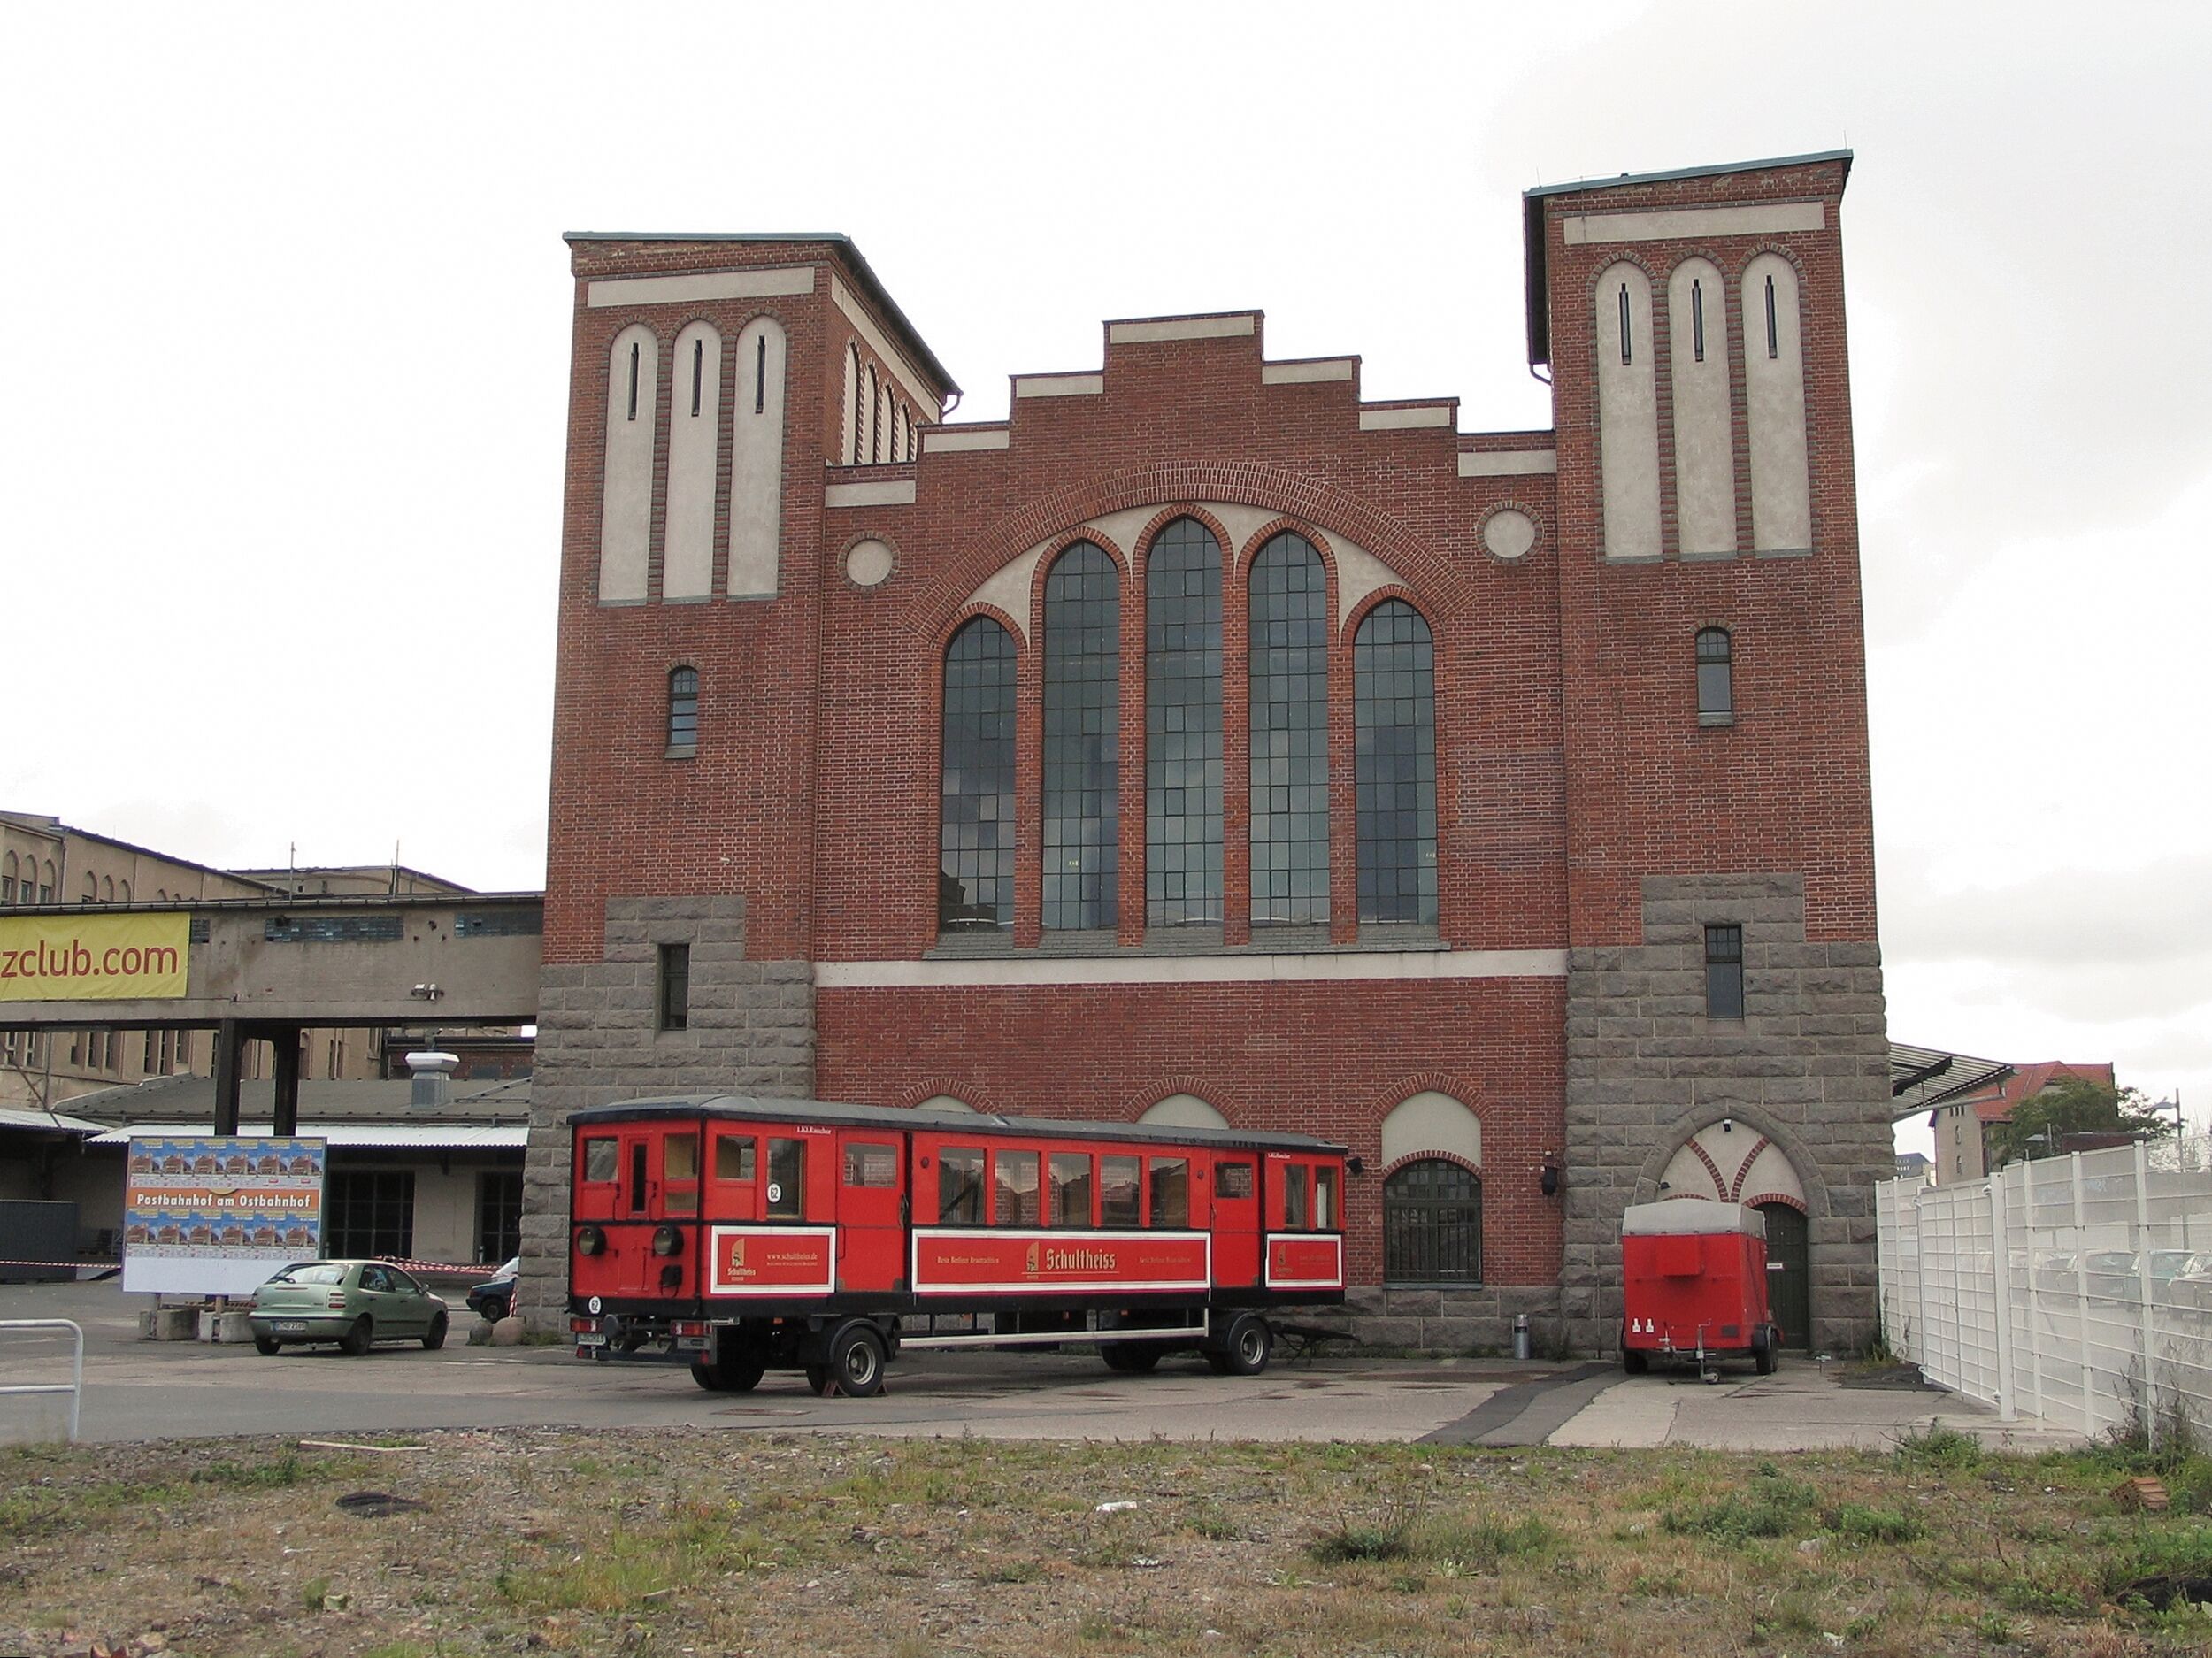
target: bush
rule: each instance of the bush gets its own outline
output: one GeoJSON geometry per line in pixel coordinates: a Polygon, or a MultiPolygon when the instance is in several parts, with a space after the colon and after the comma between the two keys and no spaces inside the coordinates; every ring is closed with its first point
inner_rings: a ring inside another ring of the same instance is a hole
{"type": "Polygon", "coordinates": [[[1706,1536],[1736,1545],[1755,1539],[1782,1538],[1809,1529],[1817,1516],[1818,1493],[1810,1486],[1776,1473],[1755,1472],[1745,1492],[1732,1493],[1715,1502],[1694,1510],[1667,1509],[1662,1514],[1662,1528],[1672,1534],[1706,1536]]]}
{"type": "Polygon", "coordinates": [[[1924,1431],[1905,1434],[1897,1440],[1895,1454],[1900,1462],[1924,1468],[1970,1469],[1980,1465],[1985,1455],[1981,1444],[1970,1436],[1936,1423],[1924,1431]]]}

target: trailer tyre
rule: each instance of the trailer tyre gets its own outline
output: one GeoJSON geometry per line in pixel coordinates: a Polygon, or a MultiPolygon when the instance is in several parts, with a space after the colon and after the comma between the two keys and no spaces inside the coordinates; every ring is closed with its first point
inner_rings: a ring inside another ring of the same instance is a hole
{"type": "Polygon", "coordinates": [[[1258,1376],[1266,1370],[1271,1352],[1272,1332],[1263,1317],[1248,1312],[1239,1316],[1230,1325],[1222,1347],[1206,1351],[1207,1361],[1217,1375],[1258,1376]]]}
{"type": "Polygon", "coordinates": [[[1623,1368],[1625,1374],[1634,1376],[1647,1374],[1649,1369],[1649,1357],[1647,1353],[1624,1347],[1621,1355],[1623,1368]]]}
{"type": "Polygon", "coordinates": [[[829,1373],[841,1392],[851,1397],[864,1398],[874,1396],[882,1388],[887,1355],[883,1339],[871,1324],[856,1323],[846,1324],[833,1336],[829,1347],[829,1373]]]}
{"type": "Polygon", "coordinates": [[[1757,1373],[1763,1376],[1775,1374],[1778,1368],[1779,1352],[1778,1334],[1774,1326],[1767,1325],[1754,1333],[1753,1355],[1757,1373]]]}
{"type": "Polygon", "coordinates": [[[740,1393],[753,1391],[765,1373],[765,1359],[757,1349],[726,1354],[717,1360],[695,1362],[690,1367],[693,1378],[701,1388],[710,1391],[740,1393]]]}
{"type": "Polygon", "coordinates": [[[1156,1370],[1162,1355],[1161,1347],[1150,1343],[1116,1343],[1105,1345],[1101,1350],[1103,1361],[1109,1369],[1124,1374],[1148,1374],[1156,1370]]]}

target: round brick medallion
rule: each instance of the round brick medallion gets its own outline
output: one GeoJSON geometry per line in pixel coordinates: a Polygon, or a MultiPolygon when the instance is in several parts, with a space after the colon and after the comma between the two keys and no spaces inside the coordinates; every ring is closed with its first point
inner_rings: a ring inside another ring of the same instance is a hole
{"type": "Polygon", "coordinates": [[[891,549],[880,540],[868,539],[856,543],[846,555],[846,574],[854,584],[864,588],[873,588],[887,580],[894,568],[895,559],[891,549]]]}
{"type": "Polygon", "coordinates": [[[1484,523],[1481,532],[1483,545],[1494,557],[1509,562],[1517,560],[1526,554],[1532,546],[1536,536],[1536,526],[1526,514],[1516,509],[1505,508],[1492,514],[1484,523]]]}

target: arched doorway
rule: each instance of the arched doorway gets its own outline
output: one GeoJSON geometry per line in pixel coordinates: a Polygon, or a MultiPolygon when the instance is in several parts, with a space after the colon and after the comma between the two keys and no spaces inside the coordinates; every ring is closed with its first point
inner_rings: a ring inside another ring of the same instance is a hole
{"type": "Polygon", "coordinates": [[[1783,1346],[1798,1350],[1810,1346],[1809,1244],[1809,1225],[1804,1212],[1786,1202],[1771,1201],[1754,1205],[1765,1222],[1770,1314],[1783,1333],[1783,1346]]]}

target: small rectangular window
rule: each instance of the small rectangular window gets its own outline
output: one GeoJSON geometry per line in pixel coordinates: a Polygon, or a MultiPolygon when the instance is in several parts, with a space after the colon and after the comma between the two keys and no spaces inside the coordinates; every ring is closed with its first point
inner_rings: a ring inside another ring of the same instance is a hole
{"type": "Polygon", "coordinates": [[[645,1139],[633,1140],[630,1147],[628,1209],[632,1214],[641,1214],[647,1209],[649,1185],[649,1147],[645,1139]]]}
{"type": "Polygon", "coordinates": [[[768,342],[764,333],[757,339],[756,389],[755,413],[764,412],[764,392],[766,361],[768,342]]]}
{"type": "Polygon", "coordinates": [[[764,1212],[771,1219],[798,1219],[803,1217],[803,1186],[805,1169],[805,1142],[796,1139],[772,1137],[768,1140],[768,1166],[769,1178],[764,1212]]]}
{"type": "Polygon", "coordinates": [[[1308,1230],[1310,1224],[1309,1202],[1310,1171],[1306,1164],[1292,1163],[1283,1166],[1284,1226],[1286,1230],[1308,1230]]]}
{"type": "Polygon", "coordinates": [[[1694,360],[1701,364],[1705,360],[1706,351],[1704,317],[1701,291],[1701,280],[1694,279],[1691,294],[1694,342],[1694,360]]]}
{"type": "Polygon", "coordinates": [[[1216,1195],[1225,1199],[1249,1199],[1254,1194],[1254,1166],[1248,1163],[1222,1163],[1216,1169],[1216,1195]]]}
{"type": "Polygon", "coordinates": [[[634,342],[630,355],[628,381],[627,418],[631,421],[637,419],[641,356],[641,346],[634,342]]]}
{"type": "Polygon", "coordinates": [[[849,1187],[880,1188],[894,1187],[897,1185],[897,1150],[895,1145],[870,1142],[855,1142],[845,1145],[843,1158],[844,1185],[849,1187]]]}
{"type": "Polygon", "coordinates": [[[697,1213],[698,1138],[695,1132],[669,1135],[664,1141],[664,1209],[669,1215],[697,1213]]]}
{"type": "Polygon", "coordinates": [[[701,414],[703,375],[703,337],[695,341],[690,414],[695,418],[701,414]]]}
{"type": "Polygon", "coordinates": [[[1141,1161],[1137,1156],[1109,1155],[1100,1159],[1100,1222],[1105,1227],[1137,1227],[1141,1223],[1140,1177],[1141,1161]]]}
{"type": "Polygon", "coordinates": [[[584,1178],[587,1183],[603,1184],[614,1181],[618,1178],[618,1142],[611,1138],[588,1138],[584,1143],[584,1178]]]}
{"type": "Polygon", "coordinates": [[[1003,1150],[994,1154],[995,1184],[995,1220],[999,1226],[1035,1226],[1038,1223],[1039,1155],[1033,1151],[1003,1150]]]}
{"type": "Polygon", "coordinates": [[[1773,275],[1768,274],[1764,280],[1767,357],[1770,359],[1778,358],[1778,333],[1776,290],[1773,275]]]}
{"type": "Polygon", "coordinates": [[[1051,1224],[1056,1227],[1088,1228],[1094,1224],[1092,1157],[1087,1154],[1062,1153],[1050,1155],[1051,1224]]]}
{"type": "Polygon", "coordinates": [[[717,1180],[750,1182],[756,1178],[756,1141],[750,1135],[720,1134],[715,1138],[714,1177],[717,1180]]]}
{"type": "Polygon", "coordinates": [[[1182,1157],[1149,1159],[1148,1175],[1149,1224],[1154,1228],[1179,1230],[1188,1227],[1188,1161],[1182,1157]]]}
{"type": "Polygon", "coordinates": [[[1712,1018],[1743,1019],[1746,1016],[1741,926],[1734,925],[1713,925],[1704,928],[1707,1015],[1712,1018]]]}
{"type": "Polygon", "coordinates": [[[1618,315],[1620,342],[1620,361],[1624,366],[1632,363],[1632,346],[1631,307],[1628,287],[1623,282],[1618,291],[1618,315]]]}
{"type": "Polygon", "coordinates": [[[664,1032],[687,1029],[688,1002],[688,944],[672,943],[659,946],[658,1029],[664,1032]]]}
{"type": "Polygon", "coordinates": [[[1313,1229],[1319,1231],[1338,1231],[1340,1212],[1338,1200],[1340,1171],[1335,1166],[1317,1166],[1314,1171],[1314,1201],[1312,1220],[1313,1229]]]}
{"type": "Polygon", "coordinates": [[[939,1220],[941,1224],[984,1224],[985,1154],[980,1148],[947,1148],[938,1152],[939,1175],[939,1220]]]}

